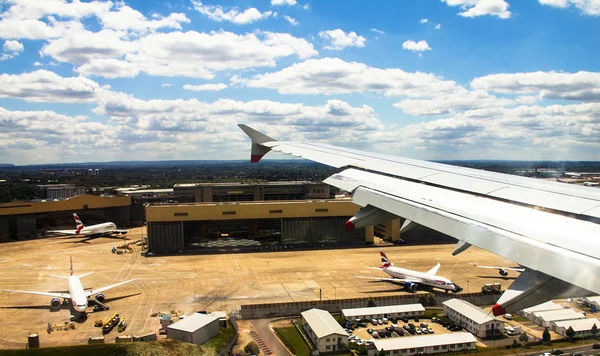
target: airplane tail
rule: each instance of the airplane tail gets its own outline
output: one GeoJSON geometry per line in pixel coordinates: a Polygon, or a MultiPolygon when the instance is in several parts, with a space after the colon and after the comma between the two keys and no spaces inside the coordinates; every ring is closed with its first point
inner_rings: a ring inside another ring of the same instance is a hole
{"type": "Polygon", "coordinates": [[[85,229],[85,227],[81,220],[76,213],[73,213],[73,216],[75,221],[76,227],[76,231],[78,235],[84,227],[85,229]]]}
{"type": "Polygon", "coordinates": [[[383,250],[380,250],[380,253],[382,265],[381,264],[380,268],[386,268],[394,265],[390,262],[390,261],[386,255],[383,250]]]}
{"type": "MultiPolygon", "coordinates": [[[[70,276],[73,276],[74,274],[72,259],[72,256],[70,256],[70,276]]],[[[71,277],[67,276],[55,275],[50,275],[50,276],[58,278],[68,279],[71,277]]],[[[84,277],[93,273],[94,272],[89,272],[78,276],[76,277],[80,278],[84,277]]]]}

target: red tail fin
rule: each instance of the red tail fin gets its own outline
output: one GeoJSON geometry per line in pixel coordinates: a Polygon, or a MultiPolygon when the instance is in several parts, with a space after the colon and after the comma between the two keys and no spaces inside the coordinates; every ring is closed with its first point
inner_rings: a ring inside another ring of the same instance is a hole
{"type": "Polygon", "coordinates": [[[76,233],[79,234],[84,227],[85,227],[82,222],[81,220],[76,213],[73,213],[74,221],[75,219],[76,229],[76,233]]]}
{"type": "Polygon", "coordinates": [[[381,264],[380,268],[386,268],[391,266],[392,265],[386,255],[383,251],[382,249],[380,252],[380,253],[382,265],[381,264]]]}

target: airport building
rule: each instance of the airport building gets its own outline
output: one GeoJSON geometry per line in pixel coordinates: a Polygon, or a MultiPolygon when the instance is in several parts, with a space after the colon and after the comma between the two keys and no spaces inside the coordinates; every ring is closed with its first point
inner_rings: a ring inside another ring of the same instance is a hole
{"type": "Polygon", "coordinates": [[[37,185],[36,188],[41,190],[45,199],[64,199],[74,197],[78,195],[86,194],[86,187],[78,187],[73,184],[45,184],[43,185],[37,185]]]}
{"type": "Polygon", "coordinates": [[[476,347],[476,339],[472,334],[465,332],[456,332],[458,333],[446,334],[425,335],[416,337],[401,337],[381,339],[374,339],[373,346],[369,346],[368,355],[377,355],[382,350],[388,355],[417,355],[456,352],[466,350],[474,350],[476,347]]]}
{"type": "Polygon", "coordinates": [[[552,323],[562,321],[568,321],[572,320],[585,319],[586,317],[583,313],[574,311],[573,309],[564,309],[560,310],[556,310],[536,312],[532,314],[533,318],[529,320],[541,326],[551,328],[552,323]]]}
{"type": "Polygon", "coordinates": [[[518,314],[530,320],[533,320],[534,316],[533,314],[537,312],[549,311],[558,310],[563,310],[565,309],[561,305],[557,304],[552,301],[549,301],[544,303],[527,308],[522,310],[518,312],[518,314]]]}
{"type": "Polygon", "coordinates": [[[373,319],[390,318],[394,317],[398,318],[405,317],[411,318],[423,316],[425,309],[421,304],[417,303],[418,304],[411,304],[395,305],[375,307],[360,308],[342,309],[341,314],[345,319],[350,321],[358,318],[361,319],[373,319]]]}
{"type": "Polygon", "coordinates": [[[320,182],[298,181],[278,181],[276,182],[220,183],[197,183],[175,184],[173,188],[174,197],[181,203],[206,202],[230,202],[253,201],[268,201],[277,200],[281,201],[296,200],[319,199],[330,199],[330,185],[320,182]]]}
{"type": "MultiPolygon", "coordinates": [[[[583,304],[588,307],[592,308],[600,309],[600,296],[591,296],[587,297],[584,297],[583,300],[583,304]]],[[[599,328],[600,326],[600,325],[598,326],[599,328]]]]}
{"type": "Polygon", "coordinates": [[[304,330],[311,340],[316,349],[318,349],[320,353],[330,352],[334,352],[345,349],[348,343],[348,335],[340,325],[333,317],[330,313],[324,310],[316,309],[311,309],[301,313],[302,319],[302,325],[304,330]]]}
{"type": "Polygon", "coordinates": [[[167,326],[167,338],[199,345],[204,343],[219,335],[220,329],[219,318],[215,316],[200,313],[196,313],[185,317],[185,318],[177,322],[167,326]]]}
{"type": "Polygon", "coordinates": [[[232,202],[182,204],[163,204],[151,205],[146,208],[147,229],[149,252],[156,254],[173,253],[180,253],[186,250],[219,250],[232,248],[249,250],[278,249],[300,247],[357,246],[373,242],[373,227],[350,230],[345,229],[345,222],[359,210],[359,206],[355,205],[350,198],[329,200],[309,201],[304,200],[286,201],[232,202]]]}
{"type": "Polygon", "coordinates": [[[75,229],[75,224],[72,213],[77,213],[85,225],[89,225],[111,221],[120,226],[130,226],[132,219],[132,215],[140,215],[144,211],[140,208],[136,210],[132,208],[131,197],[106,197],[85,194],[66,199],[57,199],[49,200],[41,199],[29,201],[23,201],[0,204],[0,241],[17,240],[44,236],[46,230],[63,229],[75,229]]]}
{"type": "Polygon", "coordinates": [[[450,299],[450,300],[443,302],[443,310],[445,315],[454,322],[478,337],[489,337],[499,335],[504,331],[504,323],[498,319],[490,316],[489,313],[474,305],[466,301],[458,299],[450,299]]]}
{"type": "Polygon", "coordinates": [[[578,337],[591,335],[591,331],[595,323],[597,328],[600,328],[600,320],[593,318],[588,319],[580,319],[576,320],[562,321],[554,322],[551,327],[551,330],[555,332],[564,337],[567,337],[566,332],[571,326],[575,332],[575,337],[578,337]]]}

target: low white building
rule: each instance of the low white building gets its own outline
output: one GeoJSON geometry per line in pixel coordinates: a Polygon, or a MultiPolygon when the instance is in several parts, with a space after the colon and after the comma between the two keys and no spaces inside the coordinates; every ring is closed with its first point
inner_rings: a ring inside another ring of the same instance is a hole
{"type": "Polygon", "coordinates": [[[518,314],[530,320],[533,320],[533,313],[546,311],[557,310],[562,310],[564,309],[561,305],[557,304],[552,301],[549,301],[544,303],[527,308],[522,310],[518,312],[518,314]]]}
{"type": "Polygon", "coordinates": [[[581,319],[585,319],[586,317],[583,313],[575,311],[571,309],[564,309],[560,310],[548,311],[537,312],[533,313],[533,319],[529,319],[538,325],[545,327],[551,327],[553,322],[573,320],[581,319]]]}
{"type": "Polygon", "coordinates": [[[348,343],[348,335],[340,325],[333,317],[330,313],[324,310],[316,309],[311,309],[301,313],[302,319],[302,324],[303,328],[317,349],[321,352],[334,352],[346,348],[348,343]]]}
{"type": "Polygon", "coordinates": [[[591,335],[591,330],[594,324],[600,329],[600,320],[593,318],[583,319],[563,321],[554,322],[551,327],[551,330],[567,338],[566,332],[571,326],[575,332],[575,337],[591,335]]]}
{"type": "Polygon", "coordinates": [[[492,316],[480,308],[466,301],[458,299],[450,299],[450,300],[443,302],[443,310],[445,315],[451,320],[478,337],[487,337],[497,335],[502,333],[504,329],[504,323],[500,320],[492,316]]]}
{"type": "Polygon", "coordinates": [[[600,309],[600,296],[591,296],[589,297],[584,297],[583,300],[583,304],[589,307],[595,307],[596,309],[600,309]]]}
{"type": "Polygon", "coordinates": [[[215,316],[197,313],[187,316],[183,319],[166,327],[167,331],[167,336],[169,339],[173,339],[194,344],[202,344],[212,339],[220,333],[219,324],[219,319],[215,316]]]}
{"type": "Polygon", "coordinates": [[[368,349],[369,355],[375,355],[382,350],[388,355],[402,355],[429,354],[454,352],[464,350],[471,350],[475,349],[476,343],[476,339],[472,334],[465,332],[456,332],[458,333],[426,335],[414,337],[403,337],[380,339],[373,340],[374,345],[368,349]]]}
{"type": "Polygon", "coordinates": [[[397,317],[395,318],[406,317],[422,317],[424,313],[425,309],[421,304],[417,303],[418,304],[411,304],[397,305],[374,307],[342,309],[342,316],[348,320],[353,320],[357,318],[364,319],[374,319],[397,317]]]}

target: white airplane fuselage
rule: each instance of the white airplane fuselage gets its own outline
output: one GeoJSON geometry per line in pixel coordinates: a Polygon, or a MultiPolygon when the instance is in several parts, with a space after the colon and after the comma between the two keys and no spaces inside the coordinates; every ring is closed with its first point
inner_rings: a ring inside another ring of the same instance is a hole
{"type": "Polygon", "coordinates": [[[415,284],[421,284],[446,290],[454,291],[458,288],[448,279],[444,277],[433,275],[426,273],[398,267],[391,266],[389,267],[385,267],[379,268],[393,278],[399,279],[406,280],[410,281],[411,279],[420,280],[420,282],[415,282],[415,284]]]}
{"type": "Polygon", "coordinates": [[[90,235],[107,233],[116,229],[116,224],[115,224],[111,222],[106,222],[108,223],[103,223],[84,227],[80,232],[79,235],[90,235]]]}
{"type": "Polygon", "coordinates": [[[79,277],[74,275],[68,277],[69,294],[74,308],[77,312],[85,313],[88,305],[87,302],[87,298],[83,287],[79,277]]]}

